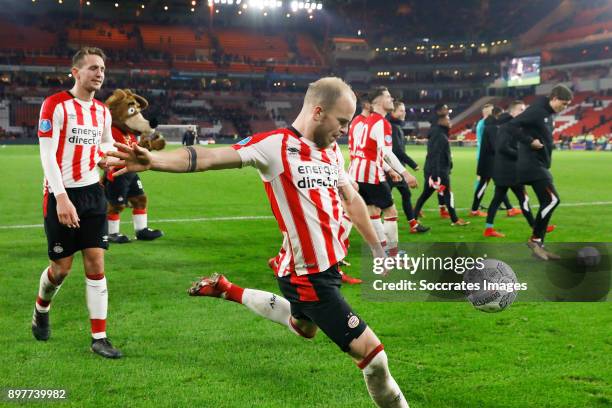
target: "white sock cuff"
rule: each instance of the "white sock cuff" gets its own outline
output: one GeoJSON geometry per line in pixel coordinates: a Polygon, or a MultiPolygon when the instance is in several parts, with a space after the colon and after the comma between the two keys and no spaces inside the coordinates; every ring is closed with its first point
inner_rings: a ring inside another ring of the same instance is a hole
{"type": "Polygon", "coordinates": [[[118,234],[120,230],[120,221],[118,220],[108,220],[108,233],[111,234],[118,234]]]}
{"type": "Polygon", "coordinates": [[[106,286],[107,284],[106,277],[103,277],[105,278],[95,280],[87,278],[86,279],[86,284],[87,286],[96,287],[106,286]]]}
{"type": "Polygon", "coordinates": [[[107,336],[106,332],[105,331],[103,332],[92,333],[92,338],[97,340],[98,339],[106,338],[107,336]]]}
{"type": "Polygon", "coordinates": [[[146,228],[148,224],[147,213],[143,213],[145,214],[133,214],[133,223],[134,229],[136,232],[146,228]]]}

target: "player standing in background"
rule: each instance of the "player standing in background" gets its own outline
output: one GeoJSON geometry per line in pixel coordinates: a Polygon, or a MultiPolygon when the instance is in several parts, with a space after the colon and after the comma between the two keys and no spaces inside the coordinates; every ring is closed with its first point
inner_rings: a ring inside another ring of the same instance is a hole
{"type": "MultiPolygon", "coordinates": [[[[353,118],[349,126],[348,137],[348,142],[350,162],[352,162],[354,157],[354,145],[355,135],[362,135],[367,118],[371,112],[371,105],[367,93],[365,93],[360,96],[358,101],[361,109],[360,113],[353,118]]],[[[344,231],[343,238],[345,246],[348,248],[350,243],[350,233],[352,229],[352,223],[348,215],[345,213],[343,217],[342,224],[344,231]]],[[[354,188],[358,189],[358,185],[354,184],[354,188]]],[[[346,265],[347,261],[341,261],[346,265]]],[[[353,179],[352,182],[356,183],[353,179]]]]}
{"type": "MultiPolygon", "coordinates": [[[[480,206],[486,190],[492,178],[493,168],[495,157],[495,152],[494,141],[496,136],[498,125],[497,121],[499,116],[502,112],[501,108],[494,106],[492,112],[484,121],[484,128],[481,135],[477,164],[477,174],[479,179],[479,183],[476,190],[475,189],[470,216],[485,216],[488,214],[479,210],[480,206]]],[[[506,195],[502,199],[507,209],[507,216],[512,217],[520,213],[519,209],[513,208],[506,195]]]]}
{"type": "MultiPolygon", "coordinates": [[[[439,118],[449,115],[450,111],[448,107],[445,103],[439,103],[434,106],[433,111],[433,117],[429,120],[430,126],[437,125],[439,118]]],[[[446,207],[444,199],[442,195],[437,194],[438,203],[439,211],[440,218],[445,219],[450,219],[450,215],[446,207]]],[[[422,210],[418,214],[414,214],[419,218],[424,218],[424,214],[422,210]]]]}
{"type": "MultiPolygon", "coordinates": [[[[487,162],[487,157],[482,157],[483,147],[483,140],[485,128],[489,119],[488,126],[494,126],[494,117],[493,115],[494,105],[487,102],[482,109],[482,117],[478,122],[476,126],[476,132],[477,152],[476,156],[477,168],[477,178],[475,182],[475,187],[473,201],[470,216],[477,217],[486,217],[487,213],[480,210],[480,204],[488,186],[491,177],[486,175],[484,177],[480,174],[482,169],[489,166],[483,166],[480,162],[481,158],[487,162]]],[[[520,210],[515,210],[506,195],[503,200],[508,216],[512,217],[518,214],[520,210]]],[[[485,156],[487,152],[485,149],[485,156]]]]}
{"type": "Polygon", "coordinates": [[[367,204],[370,217],[380,240],[387,249],[390,255],[396,254],[398,250],[398,240],[397,211],[392,199],[391,190],[384,174],[388,171],[390,178],[394,181],[400,181],[402,177],[412,189],[417,186],[416,178],[410,174],[392,152],[392,130],[391,125],[384,117],[393,110],[393,99],[386,87],[378,87],[368,94],[372,110],[366,121],[361,134],[355,133],[353,142],[353,159],[350,164],[349,173],[352,179],[358,183],[359,193],[367,204]],[[385,224],[381,220],[381,212],[384,218],[385,224]]]}
{"type": "Polygon", "coordinates": [[[335,139],[346,132],[355,110],[355,97],[350,87],[339,78],[323,78],[311,84],[307,90],[301,112],[290,127],[248,137],[232,147],[213,149],[193,147],[162,153],[151,153],[137,146],[115,145],[121,150],[111,154],[122,159],[127,171],[142,171],[148,169],[171,172],[187,172],[234,168],[250,165],[257,168],[263,181],[275,217],[284,236],[282,256],[277,273],[277,279],[284,298],[268,292],[239,287],[218,274],[200,280],[190,290],[190,295],[219,297],[242,304],[258,315],[283,325],[297,335],[312,339],[319,328],[343,350],[348,353],[362,370],[369,393],[379,407],[409,407],[401,391],[389,371],[387,357],[381,343],[372,330],[355,313],[339,292],[340,278],[336,264],[347,254],[341,239],[341,220],[343,208],[348,211],[355,225],[369,245],[375,257],[384,257],[385,253],[370,222],[365,204],[353,188],[343,168],[343,160],[335,139]]]}
{"type": "MultiPolygon", "coordinates": [[[[410,167],[415,171],[419,170],[419,166],[411,157],[406,154],[405,147],[405,138],[402,126],[406,116],[405,104],[400,101],[393,101],[394,110],[387,116],[387,118],[392,127],[392,151],[401,163],[410,167]]],[[[430,228],[422,225],[418,222],[412,206],[410,189],[405,180],[397,182],[390,181],[390,189],[397,188],[401,195],[402,199],[402,207],[410,226],[410,233],[423,233],[429,231],[430,228]]]]}
{"type": "Polygon", "coordinates": [[[553,178],[550,169],[554,144],[552,130],[547,124],[552,114],[561,112],[568,107],[573,97],[572,91],[564,85],[556,85],[548,97],[543,96],[538,98],[522,113],[508,123],[518,141],[517,181],[521,184],[530,185],[538,197],[540,207],[535,219],[532,235],[527,244],[536,256],[542,260],[559,259],[559,256],[544,249],[544,241],[550,219],[554,211],[561,201],[553,183],[553,178]]]}
{"type": "Polygon", "coordinates": [[[371,112],[372,108],[367,93],[359,97],[359,102],[361,109],[360,113],[354,117],[349,126],[348,137],[348,143],[349,149],[350,159],[352,162],[354,155],[354,143],[356,136],[354,135],[361,135],[363,131],[366,121],[371,112]]]}
{"type": "Polygon", "coordinates": [[[448,138],[449,132],[451,125],[448,113],[442,117],[442,112],[448,112],[448,109],[437,110],[438,119],[437,123],[430,128],[428,136],[427,153],[424,171],[424,175],[425,183],[423,191],[418,199],[414,210],[415,214],[419,214],[423,206],[429,197],[435,192],[443,198],[453,226],[464,226],[470,224],[457,216],[454,206],[454,195],[451,190],[450,183],[450,174],[452,167],[452,160],[448,138]]]}
{"type": "MultiPolygon", "coordinates": [[[[499,232],[494,229],[494,221],[498,208],[509,189],[513,191],[519,202],[519,206],[530,227],[533,227],[534,219],[529,204],[529,199],[525,187],[517,182],[516,165],[517,157],[518,153],[517,148],[518,141],[509,133],[507,123],[525,110],[525,105],[523,101],[518,100],[513,102],[509,105],[508,112],[500,114],[497,120],[498,129],[490,143],[492,143],[495,151],[493,166],[492,176],[495,183],[495,194],[488,208],[485,230],[483,234],[486,237],[504,237],[505,235],[499,232]]],[[[549,225],[547,232],[553,230],[555,226],[549,225]]]]}
{"type": "Polygon", "coordinates": [[[50,336],[49,311],[51,301],[71,269],[74,252],[82,251],[86,282],[86,297],[91,325],[92,340],[91,351],[108,358],[121,358],[121,352],[113,347],[106,335],[106,323],[108,303],[108,295],[104,264],[104,250],[108,248],[106,215],[107,203],[96,166],[112,148],[111,115],[105,104],[93,98],[95,93],[101,88],[105,74],[105,54],[99,48],[84,47],[73,56],[71,73],[76,83],[71,90],[57,93],[45,99],[41,109],[39,127],[40,156],[45,177],[44,186],[43,212],[50,264],[42,273],[32,321],[32,333],[37,340],[47,341],[50,336]]]}

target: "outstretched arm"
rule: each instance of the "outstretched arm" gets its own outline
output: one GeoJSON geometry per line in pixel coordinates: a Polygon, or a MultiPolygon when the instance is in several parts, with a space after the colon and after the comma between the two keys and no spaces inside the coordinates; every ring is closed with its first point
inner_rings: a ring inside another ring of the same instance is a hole
{"type": "Polygon", "coordinates": [[[107,154],[121,160],[114,165],[126,167],[114,173],[114,175],[120,175],[129,172],[139,172],[150,170],[180,173],[224,169],[237,168],[242,167],[242,160],[237,151],[230,147],[216,148],[207,148],[196,146],[190,146],[171,151],[161,152],[151,152],[136,145],[130,147],[124,144],[115,143],[116,150],[107,154]]]}

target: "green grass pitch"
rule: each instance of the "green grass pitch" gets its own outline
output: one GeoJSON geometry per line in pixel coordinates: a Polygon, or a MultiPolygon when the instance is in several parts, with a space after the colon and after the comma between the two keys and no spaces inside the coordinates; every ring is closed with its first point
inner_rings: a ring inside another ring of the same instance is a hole
{"type": "MultiPolygon", "coordinates": [[[[46,343],[35,342],[30,332],[30,321],[40,274],[47,262],[42,217],[42,174],[36,146],[2,146],[0,156],[0,389],[15,388],[67,389],[68,400],[51,406],[166,407],[372,407],[359,370],[322,334],[308,342],[232,303],[215,299],[187,297],[186,290],[196,277],[219,271],[241,286],[279,292],[266,262],[280,247],[280,236],[255,169],[181,175],[150,172],[141,175],[149,200],[150,226],[163,229],[165,236],[154,242],[136,242],[111,248],[105,257],[110,296],[108,327],[110,339],[126,354],[122,360],[107,361],[89,352],[89,331],[82,264],[78,254],[73,271],[54,301],[51,312],[52,338],[46,343]],[[235,220],[240,216],[263,217],[235,220]]],[[[500,314],[484,314],[465,303],[372,303],[362,300],[360,286],[344,287],[344,295],[384,342],[392,371],[412,407],[611,407],[612,306],[608,303],[517,303],[500,314]]],[[[604,152],[554,152],[553,171],[562,203],[552,219],[558,227],[548,241],[612,241],[612,155],[604,152]]],[[[408,234],[406,222],[400,224],[400,240],[481,242],[484,219],[473,219],[467,228],[457,229],[437,217],[435,199],[429,200],[424,223],[433,229],[421,237],[408,234]]],[[[454,149],[453,187],[460,215],[466,218],[474,184],[474,149],[454,149]]],[[[500,213],[495,226],[507,234],[506,242],[524,242],[530,235],[524,220],[500,213]]],[[[359,275],[359,237],[353,232],[350,274],[359,275]]],[[[133,235],[130,213],[123,216],[122,232],[133,235]]],[[[425,149],[410,147],[410,154],[423,165],[425,149]]],[[[491,187],[483,203],[491,199],[491,187]]]]}

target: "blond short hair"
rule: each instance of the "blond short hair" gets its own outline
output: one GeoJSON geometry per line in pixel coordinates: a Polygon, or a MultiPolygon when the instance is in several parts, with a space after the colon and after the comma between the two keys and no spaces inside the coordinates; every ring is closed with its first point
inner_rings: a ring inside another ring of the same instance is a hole
{"type": "Polygon", "coordinates": [[[336,77],[324,77],[314,82],[310,83],[304,98],[304,103],[313,106],[320,106],[324,109],[330,109],[334,106],[338,99],[346,93],[353,99],[356,100],[356,97],[350,86],[340,78],[336,77]]]}
{"type": "Polygon", "coordinates": [[[96,55],[102,58],[103,61],[106,62],[106,56],[102,49],[96,47],[92,47],[86,46],[78,50],[74,55],[72,59],[72,66],[75,67],[80,68],[84,59],[87,55],[96,55]]]}

